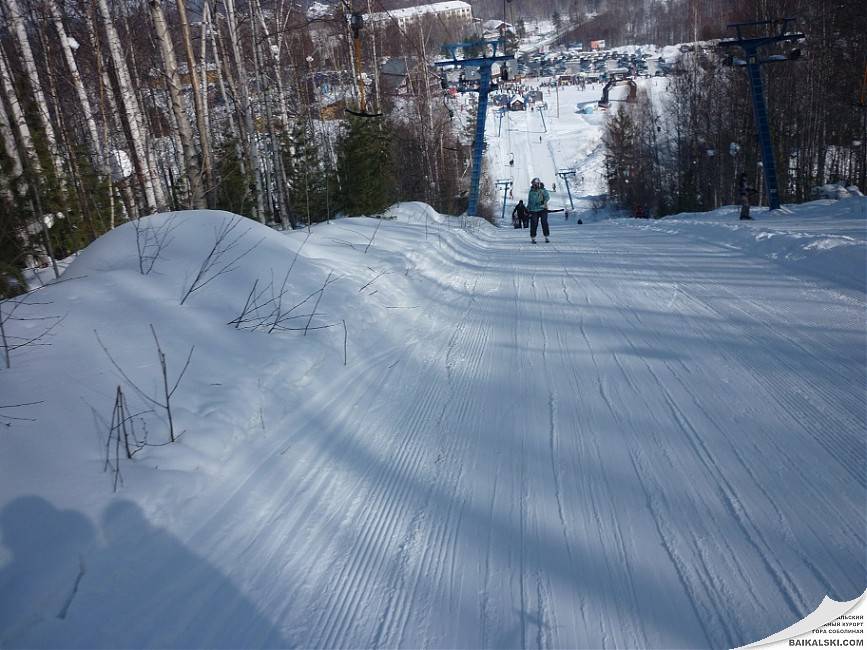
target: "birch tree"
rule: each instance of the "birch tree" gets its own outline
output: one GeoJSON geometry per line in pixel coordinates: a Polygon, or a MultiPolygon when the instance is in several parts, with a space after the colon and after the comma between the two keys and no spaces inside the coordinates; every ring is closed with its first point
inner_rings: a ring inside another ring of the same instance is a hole
{"type": "Polygon", "coordinates": [[[7,114],[6,109],[0,100],[0,136],[5,154],[9,161],[8,176],[4,173],[2,195],[10,206],[14,201],[16,196],[26,192],[23,167],[16,144],[10,121],[7,114]]]}
{"type": "Polygon", "coordinates": [[[93,158],[102,174],[107,173],[107,165],[101,145],[96,122],[73,52],[69,37],[63,24],[62,17],[55,0],[44,0],[47,6],[59,40],[60,47],[66,63],[69,74],[69,79],[74,87],[90,141],[90,147],[93,158]]]}
{"type": "Polygon", "coordinates": [[[258,148],[258,141],[251,102],[249,95],[249,85],[245,62],[241,53],[238,30],[237,16],[235,12],[234,0],[223,0],[227,13],[227,21],[230,44],[233,53],[238,76],[238,91],[235,95],[240,101],[245,127],[245,143],[251,176],[255,185],[256,211],[256,216],[262,224],[266,223],[265,217],[263,187],[261,176],[261,166],[258,148]]]}
{"type": "MultiPolygon", "coordinates": [[[[200,209],[206,207],[202,179],[194,146],[190,124],[184,107],[176,57],[163,10],[161,0],[150,0],[149,5],[158,43],[163,57],[166,79],[172,110],[176,120],[187,182],[190,192],[190,204],[193,208],[200,209]]],[[[190,77],[195,78],[195,70],[189,69],[190,77]]]]}
{"type": "Polygon", "coordinates": [[[10,116],[18,135],[18,140],[25,155],[25,161],[30,171],[37,176],[42,172],[41,165],[38,157],[29,126],[25,118],[13,81],[10,67],[4,50],[0,46],[0,83],[2,83],[3,90],[10,107],[10,116]]]}
{"type": "Polygon", "coordinates": [[[133,151],[133,160],[144,195],[148,211],[155,212],[166,203],[162,188],[155,176],[155,171],[150,163],[145,144],[145,128],[141,110],[132,85],[129,73],[116,29],[106,0],[95,0],[101,17],[108,47],[114,70],[123,109],[121,116],[127,128],[133,151]]]}
{"type": "Polygon", "coordinates": [[[24,18],[18,0],[4,0],[8,19],[20,51],[21,59],[35,103],[40,123],[45,135],[46,142],[58,177],[62,179],[63,167],[62,160],[59,154],[56,138],[44,92],[39,78],[33,53],[28,38],[24,18]]]}
{"type": "MultiPolygon", "coordinates": [[[[208,207],[213,207],[213,191],[214,187],[213,174],[213,165],[207,119],[207,68],[206,61],[202,60],[202,84],[200,88],[196,68],[196,64],[192,46],[189,22],[187,17],[185,0],[176,0],[190,80],[196,117],[196,123],[199,136],[206,201],[208,207]]],[[[203,26],[202,45],[204,55],[206,39],[203,26]]],[[[208,11],[208,7],[205,3],[204,13],[208,11]]],[[[203,15],[203,25],[206,23],[203,15]]]]}

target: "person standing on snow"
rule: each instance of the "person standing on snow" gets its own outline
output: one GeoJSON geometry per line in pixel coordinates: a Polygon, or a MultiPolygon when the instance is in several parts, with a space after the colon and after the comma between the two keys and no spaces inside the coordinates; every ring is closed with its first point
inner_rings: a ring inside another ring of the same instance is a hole
{"type": "Polygon", "coordinates": [[[512,219],[514,228],[527,228],[529,225],[529,212],[522,199],[519,202],[513,210],[512,219]]]}
{"type": "Polygon", "coordinates": [[[739,220],[752,220],[750,213],[750,194],[756,193],[755,189],[749,186],[746,173],[742,173],[739,179],[739,191],[741,208],[739,220]]]}
{"type": "Polygon", "coordinates": [[[545,242],[549,242],[549,231],[547,205],[550,195],[538,177],[531,180],[531,188],[528,195],[527,208],[530,214],[530,226],[531,242],[535,245],[538,225],[541,218],[543,234],[545,238],[545,242]]]}

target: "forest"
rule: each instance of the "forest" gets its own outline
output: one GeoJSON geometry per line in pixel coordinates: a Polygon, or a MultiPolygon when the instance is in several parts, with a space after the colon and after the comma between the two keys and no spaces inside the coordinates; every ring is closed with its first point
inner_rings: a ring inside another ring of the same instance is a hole
{"type": "MultiPolygon", "coordinates": [[[[630,10],[631,2],[608,3],[612,11],[593,20],[600,28],[580,27],[575,36],[602,34],[609,46],[652,42],[698,44],[679,56],[662,99],[640,90],[637,101],[612,112],[606,137],[609,198],[630,211],[637,206],[656,216],[689,211],[702,211],[737,202],[739,176],[746,173],[749,185],[759,193],[763,191],[762,167],[748,77],[745,67],[730,64],[739,55],[717,45],[719,39],[736,36],[728,24],[794,19],[788,29],[805,35],[799,42],[779,44],[760,53],[768,63],[761,66],[781,202],[801,202],[815,198],[815,188],[828,183],[853,184],[864,190],[867,179],[867,19],[855,2],[769,0],[765,2],[672,2],[655,14],[630,10]],[[681,20],[671,16],[679,5],[681,20]]],[[[782,27],[779,23],[748,28],[747,36],[769,36],[782,27]]]]}
{"type": "MultiPolygon", "coordinates": [[[[460,213],[464,199],[458,184],[466,165],[465,124],[454,121],[442,99],[438,79],[430,65],[444,37],[461,37],[460,25],[426,20],[412,30],[383,22],[352,32],[347,5],[332,5],[319,14],[282,0],[210,0],[190,8],[185,1],[112,2],[108,0],[3,0],[0,39],[0,78],[4,99],[0,104],[0,297],[23,289],[21,269],[70,255],[119,223],[159,211],[202,208],[223,209],[282,228],[297,228],[338,214],[378,214],[397,199],[421,199],[444,211],[460,213]],[[398,90],[391,93],[375,62],[390,56],[404,62],[398,90]]],[[[368,2],[363,12],[374,13],[378,7],[368,2]]]]}

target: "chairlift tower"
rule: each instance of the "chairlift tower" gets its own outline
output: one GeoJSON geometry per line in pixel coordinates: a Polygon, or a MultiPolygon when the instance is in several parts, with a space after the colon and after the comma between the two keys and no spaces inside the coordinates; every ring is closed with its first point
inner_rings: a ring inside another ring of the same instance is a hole
{"type": "Polygon", "coordinates": [[[798,42],[806,38],[803,33],[788,32],[789,25],[794,22],[795,18],[785,18],[781,20],[731,24],[727,26],[736,30],[737,36],[733,38],[721,39],[718,47],[727,49],[737,47],[744,52],[746,59],[736,59],[731,55],[723,62],[728,65],[746,66],[749,78],[757,132],[759,137],[769,209],[775,210],[780,208],[777,175],[760,67],[764,63],[798,60],[801,54],[800,49],[794,49],[788,56],[780,55],[773,55],[763,59],[759,57],[759,49],[781,42],[798,42]],[[745,38],[741,28],[765,26],[767,25],[779,25],[779,32],[774,36],[745,38]]]}
{"type": "Polygon", "coordinates": [[[503,221],[505,217],[505,213],[507,196],[508,192],[512,186],[513,182],[511,179],[501,179],[496,182],[498,188],[502,187],[503,191],[503,199],[501,217],[501,221],[503,221]]]}
{"type": "Polygon", "coordinates": [[[570,202],[570,209],[574,211],[574,205],[571,193],[569,181],[570,177],[574,179],[576,176],[576,171],[573,169],[560,169],[556,172],[557,176],[561,177],[566,185],[568,197],[570,202]]]}
{"type": "Polygon", "coordinates": [[[450,67],[462,69],[469,67],[478,67],[480,77],[478,89],[459,87],[459,92],[475,92],[479,93],[473,148],[471,182],[469,200],[467,211],[468,216],[476,216],[478,202],[488,98],[491,87],[491,71],[493,63],[506,61],[515,59],[513,55],[497,54],[497,47],[501,40],[491,40],[448,44],[443,47],[449,51],[451,58],[435,62],[436,66],[441,68],[450,67]],[[457,59],[457,53],[459,49],[479,46],[483,47],[483,56],[479,57],[457,59]],[[491,55],[487,56],[488,45],[491,47],[491,55]]]}
{"type": "Polygon", "coordinates": [[[497,113],[499,119],[498,128],[498,137],[501,137],[502,122],[506,114],[508,109],[504,106],[505,107],[501,107],[497,113]]]}
{"type": "Polygon", "coordinates": [[[537,107],[538,112],[542,121],[544,132],[547,133],[548,131],[543,111],[543,105],[542,107],[541,105],[537,107]]]}

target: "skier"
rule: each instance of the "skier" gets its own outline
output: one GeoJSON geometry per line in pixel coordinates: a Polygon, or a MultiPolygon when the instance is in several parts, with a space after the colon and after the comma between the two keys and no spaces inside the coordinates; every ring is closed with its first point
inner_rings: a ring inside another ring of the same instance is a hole
{"type": "Polygon", "coordinates": [[[740,220],[752,220],[750,213],[750,206],[749,195],[752,193],[756,193],[756,190],[748,185],[747,175],[742,173],[739,180],[739,190],[741,207],[740,216],[740,220]]]}
{"type": "Polygon", "coordinates": [[[518,203],[513,210],[512,219],[514,228],[527,228],[529,225],[529,212],[522,199],[518,203]]]}
{"type": "Polygon", "coordinates": [[[528,195],[527,208],[530,213],[530,226],[531,242],[535,245],[538,225],[541,218],[543,234],[545,238],[545,242],[549,242],[549,231],[547,205],[550,196],[540,179],[537,177],[531,181],[531,188],[528,195]]]}

